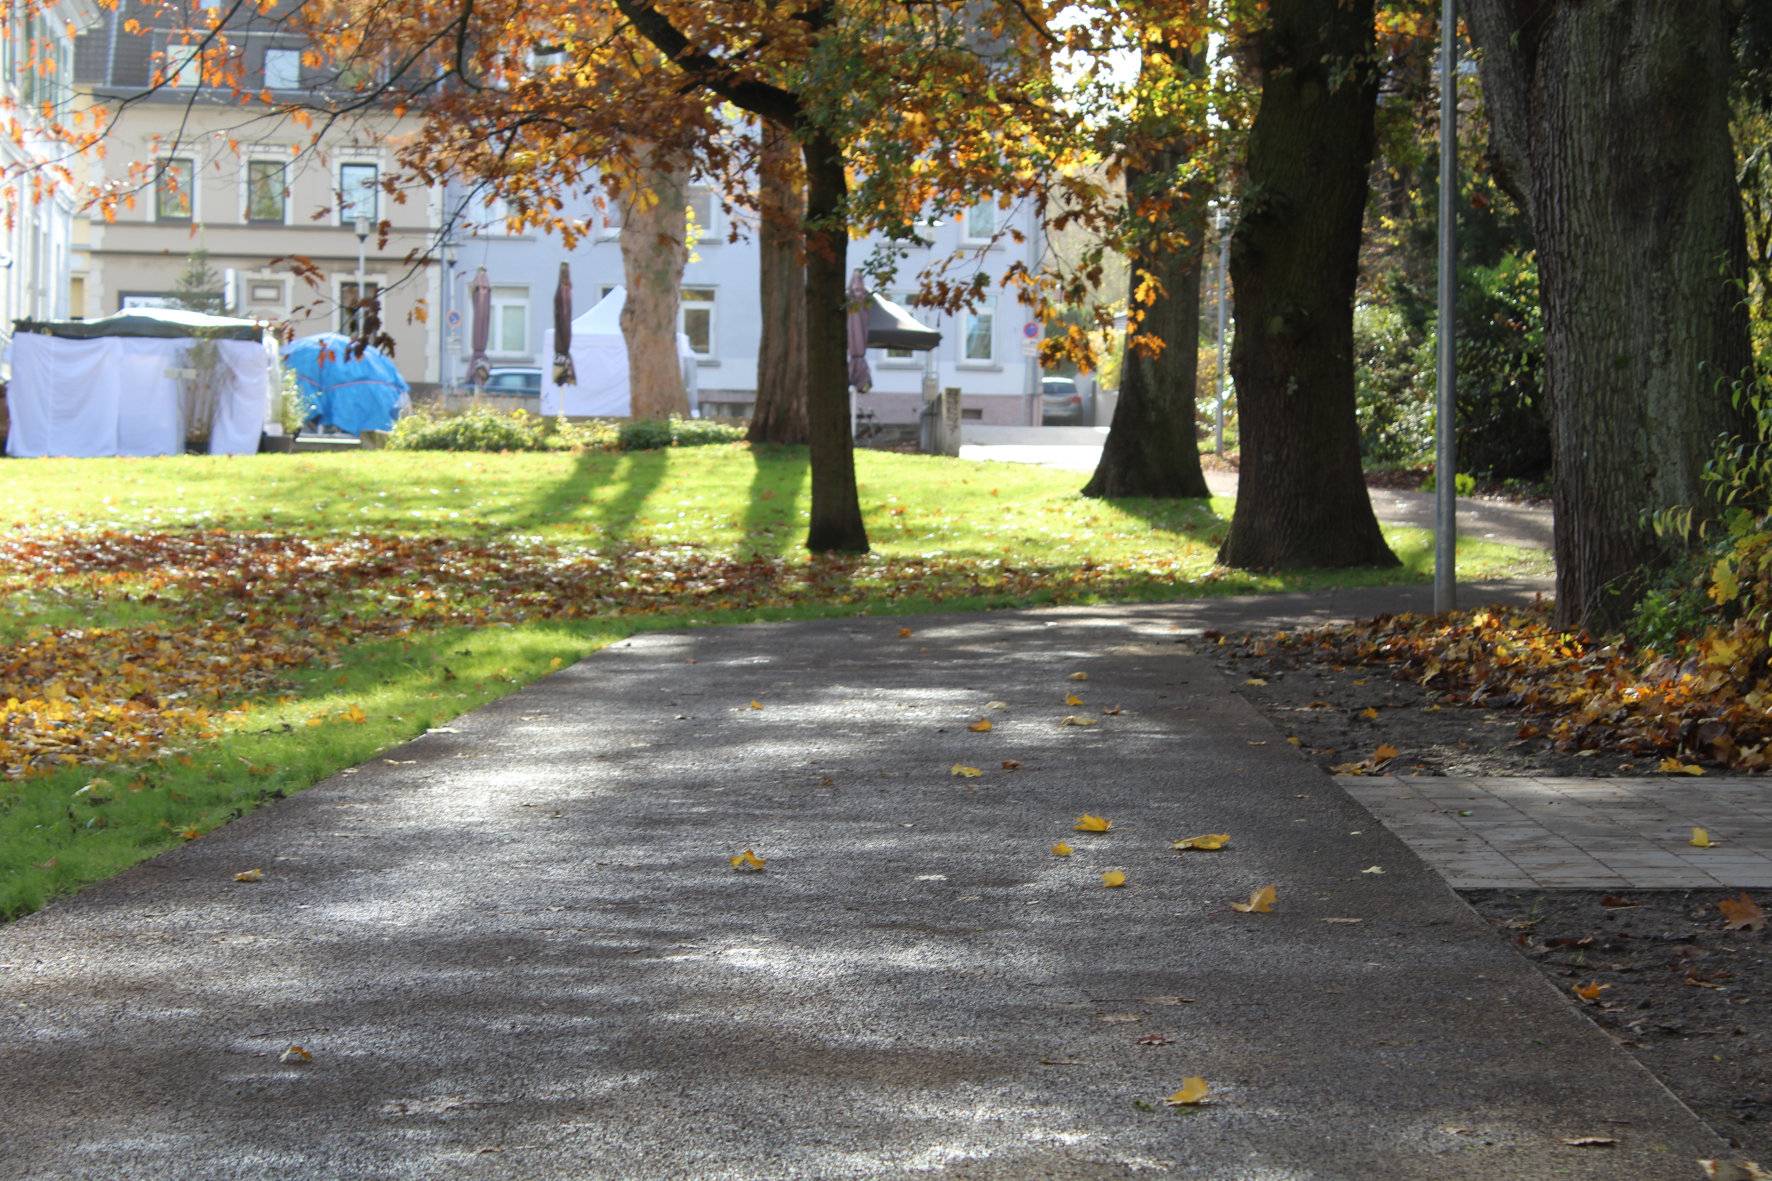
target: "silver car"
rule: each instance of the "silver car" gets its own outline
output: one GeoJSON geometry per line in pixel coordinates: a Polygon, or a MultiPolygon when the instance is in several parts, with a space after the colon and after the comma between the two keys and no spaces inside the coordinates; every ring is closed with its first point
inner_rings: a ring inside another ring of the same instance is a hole
{"type": "Polygon", "coordinates": [[[1094,424],[1094,410],[1092,396],[1082,391],[1073,377],[1050,376],[1042,378],[1042,424],[1088,426],[1094,424]]]}

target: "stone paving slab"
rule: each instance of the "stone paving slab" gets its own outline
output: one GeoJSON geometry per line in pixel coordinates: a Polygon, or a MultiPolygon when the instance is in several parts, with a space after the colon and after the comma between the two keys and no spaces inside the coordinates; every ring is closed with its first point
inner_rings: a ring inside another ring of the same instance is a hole
{"type": "Polygon", "coordinates": [[[1772,781],[1757,778],[1665,777],[1623,778],[1394,776],[1337,776],[1338,783],[1455,888],[1772,888],[1772,781]],[[1693,826],[1706,828],[1714,845],[1707,849],[1690,844],[1693,826]]]}

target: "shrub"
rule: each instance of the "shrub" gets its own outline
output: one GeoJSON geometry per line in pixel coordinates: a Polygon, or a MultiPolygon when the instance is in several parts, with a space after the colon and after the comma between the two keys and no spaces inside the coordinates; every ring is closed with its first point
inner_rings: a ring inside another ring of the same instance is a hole
{"type": "Polygon", "coordinates": [[[737,426],[706,420],[673,418],[668,421],[638,420],[622,423],[615,444],[622,451],[650,450],[673,446],[686,447],[741,442],[745,436],[744,430],[737,426]]]}
{"type": "Polygon", "coordinates": [[[1356,307],[1354,321],[1356,408],[1363,457],[1367,464],[1409,466],[1431,458],[1434,444],[1434,414],[1431,348],[1412,333],[1403,314],[1391,305],[1365,304],[1356,307]],[[1423,372],[1424,356],[1428,372],[1423,372]]]}
{"type": "Polygon", "coordinates": [[[668,447],[672,441],[671,423],[657,420],[635,420],[621,424],[618,436],[618,448],[623,451],[639,451],[668,447]]]}
{"type": "Polygon", "coordinates": [[[502,411],[486,407],[473,407],[453,415],[426,409],[407,414],[397,421],[388,441],[390,449],[503,452],[529,452],[577,449],[587,445],[582,431],[563,420],[542,418],[522,410],[502,411]]]}

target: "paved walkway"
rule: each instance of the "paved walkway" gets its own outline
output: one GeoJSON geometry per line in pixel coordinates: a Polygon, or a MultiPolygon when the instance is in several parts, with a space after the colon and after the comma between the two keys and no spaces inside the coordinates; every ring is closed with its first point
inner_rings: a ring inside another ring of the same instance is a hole
{"type": "MultiPolygon", "coordinates": [[[[960,458],[971,460],[1028,463],[1081,473],[1092,473],[1098,463],[1106,428],[984,428],[968,426],[960,458]]],[[[1552,544],[1552,515],[1548,506],[1520,504],[1488,498],[1458,498],[1459,535],[1524,547],[1550,549],[1552,544]]],[[[1374,510],[1381,521],[1431,529],[1434,523],[1434,499],[1431,493],[1373,487],[1370,492],[1374,510]]],[[[1237,486],[1235,471],[1208,471],[1208,485],[1215,496],[1235,498],[1237,486]]]]}
{"type": "MultiPolygon", "coordinates": [[[[938,1173],[979,1178],[1173,1176],[1219,1179],[1687,1178],[1723,1145],[1499,939],[1411,852],[1290,746],[1180,639],[1200,628],[1316,616],[1323,597],[745,627],[637,638],[0,932],[0,1177],[870,1177],[938,1173]],[[1205,1106],[1171,1111],[1162,1101],[1193,1074],[1212,1086],[1205,1106]],[[1228,904],[1271,882],[1279,895],[1273,914],[1236,914],[1228,904]],[[1222,852],[1176,854],[1174,838],[1229,832],[1222,852]],[[768,860],[765,873],[734,873],[726,858],[749,847],[768,860]],[[1114,821],[1100,837],[1071,831],[1085,810],[1114,821]],[[313,1061],[280,1060],[297,1043],[313,1061]]],[[[1330,598],[1356,611],[1381,601],[1368,592],[1330,598]]]]}
{"type": "Polygon", "coordinates": [[[1336,781],[1456,888],[1772,888],[1772,802],[1765,779],[1709,777],[1616,778],[1343,776],[1336,781]],[[1705,849],[1691,844],[1693,826],[1705,828],[1713,844],[1705,849]]]}

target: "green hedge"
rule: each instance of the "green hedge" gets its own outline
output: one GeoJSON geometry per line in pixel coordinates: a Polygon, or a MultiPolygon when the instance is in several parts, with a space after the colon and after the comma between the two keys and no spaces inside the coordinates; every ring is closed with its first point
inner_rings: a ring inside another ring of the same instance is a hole
{"type": "Polygon", "coordinates": [[[617,424],[604,421],[573,423],[561,418],[544,418],[522,410],[502,410],[479,405],[457,413],[422,408],[399,419],[388,441],[390,449],[501,452],[529,452],[575,450],[645,450],[673,446],[692,446],[738,442],[745,436],[741,427],[701,420],[640,420],[617,424]]]}

